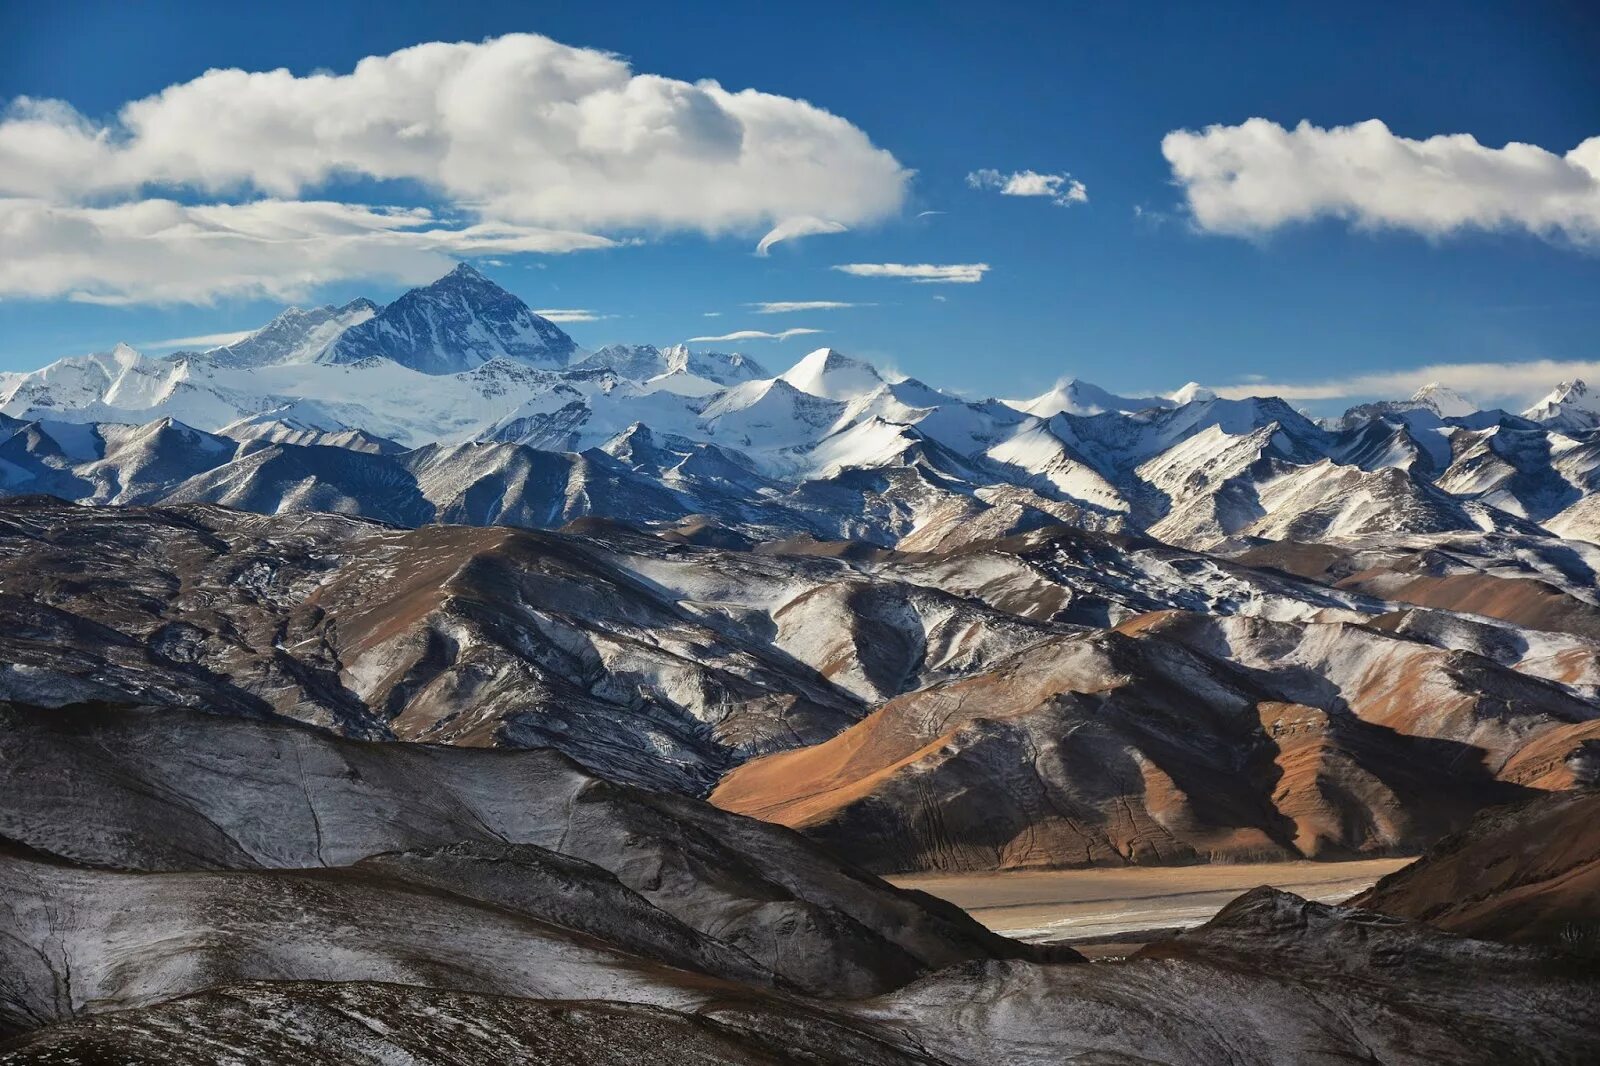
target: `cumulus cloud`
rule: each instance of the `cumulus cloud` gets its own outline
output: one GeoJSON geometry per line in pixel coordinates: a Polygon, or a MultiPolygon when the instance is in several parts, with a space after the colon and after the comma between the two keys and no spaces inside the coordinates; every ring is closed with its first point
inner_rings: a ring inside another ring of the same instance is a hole
{"type": "Polygon", "coordinates": [[[984,168],[969,173],[966,180],[969,186],[978,189],[998,190],[1001,195],[1028,197],[1048,197],[1055,205],[1065,207],[1089,201],[1085,184],[1066,173],[1042,173],[1026,170],[1005,174],[993,168],[984,168]]]}
{"type": "MultiPolygon", "coordinates": [[[[747,89],[732,92],[713,81],[689,82],[633,71],[621,57],[525,33],[474,43],[429,43],[362,60],[349,73],[297,76],[288,71],[214,70],[123,106],[108,123],[89,119],[61,101],[18,98],[0,116],[0,197],[57,204],[131,207],[170,189],[174,199],[317,201],[349,177],[419,183],[451,212],[500,230],[596,233],[692,231],[710,235],[771,229],[767,241],[871,223],[900,211],[911,174],[849,121],[800,100],[747,89]]],[[[194,278],[151,279],[146,287],[193,294],[194,278]]],[[[348,276],[367,271],[367,259],[334,256],[348,276]]],[[[83,288],[128,289],[115,275],[83,288]]],[[[595,245],[568,240],[539,250],[562,251],[595,245]]],[[[29,267],[10,246],[6,257],[25,272],[29,267]]],[[[274,264],[266,255],[257,274],[274,264]]]]}
{"type": "Polygon", "coordinates": [[[136,347],[147,350],[190,349],[203,351],[234,344],[252,335],[253,331],[242,331],[217,333],[161,340],[140,342],[136,347]]]}
{"type": "Polygon", "coordinates": [[[702,336],[689,338],[689,342],[734,342],[754,340],[771,340],[782,341],[794,336],[823,333],[823,330],[811,328],[793,328],[776,333],[757,330],[742,330],[715,336],[702,336]]]}
{"type": "Polygon", "coordinates": [[[498,223],[445,224],[425,209],[385,209],[327,201],[260,200],[242,204],[185,205],[169,200],[144,200],[107,207],[64,206],[33,199],[0,199],[0,296],[67,297],[80,301],[110,304],[204,302],[219,296],[267,297],[301,301],[318,285],[349,277],[380,278],[408,285],[428,281],[449,270],[459,256],[513,252],[554,252],[611,246],[606,237],[498,223]]]}
{"type": "Polygon", "coordinates": [[[837,265],[833,269],[855,276],[901,278],[920,283],[978,283],[991,268],[987,263],[967,264],[947,264],[854,263],[837,265]]]}
{"type": "Polygon", "coordinates": [[[613,318],[617,316],[586,309],[539,309],[534,312],[554,323],[575,323],[592,322],[613,318]]]}
{"type": "Polygon", "coordinates": [[[1259,117],[1234,126],[1213,125],[1200,132],[1181,130],[1166,134],[1161,147],[1198,228],[1215,233],[1250,236],[1290,224],[1324,218],[1340,219],[1362,228],[1397,228],[1437,237],[1463,230],[1519,230],[1592,247],[1600,246],[1600,137],[1590,138],[1562,156],[1534,145],[1513,142],[1501,148],[1487,147],[1468,134],[1439,135],[1420,140],[1398,136],[1379,120],[1325,129],[1303,122],[1291,130],[1259,117]]]}
{"type": "Polygon", "coordinates": [[[845,232],[849,227],[839,222],[810,216],[803,216],[784,220],[767,232],[758,243],[755,254],[764,257],[768,255],[771,247],[780,242],[812,235],[845,232]]]}
{"type": "Polygon", "coordinates": [[[1245,375],[1242,383],[1212,387],[1223,398],[1238,399],[1253,396],[1277,396],[1289,401],[1304,402],[1356,400],[1406,397],[1427,384],[1438,383],[1488,405],[1520,411],[1535,402],[1560,381],[1581,378],[1592,383],[1600,383],[1600,361],[1542,359],[1510,362],[1442,363],[1307,382],[1283,382],[1264,379],[1261,375],[1245,375]]]}
{"type": "Polygon", "coordinates": [[[818,300],[814,301],[778,301],[751,303],[744,305],[754,309],[756,313],[765,315],[806,311],[828,310],[875,306],[874,304],[849,302],[818,300]]]}

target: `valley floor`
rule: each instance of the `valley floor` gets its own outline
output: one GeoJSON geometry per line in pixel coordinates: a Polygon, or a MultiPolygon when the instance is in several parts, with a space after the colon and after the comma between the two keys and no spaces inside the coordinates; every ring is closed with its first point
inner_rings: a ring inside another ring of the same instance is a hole
{"type": "Polygon", "coordinates": [[[1344,862],[1289,862],[1237,865],[1202,865],[1179,867],[1133,867],[927,875],[897,875],[886,878],[898,886],[924,891],[963,907],[980,922],[1003,935],[1035,943],[1070,942],[1092,956],[1109,953],[1095,948],[1098,942],[1123,943],[1116,955],[1131,951],[1139,933],[1200,926],[1241,893],[1264,884],[1319,902],[1340,902],[1370,887],[1380,878],[1408,864],[1412,859],[1394,857],[1344,862]]]}

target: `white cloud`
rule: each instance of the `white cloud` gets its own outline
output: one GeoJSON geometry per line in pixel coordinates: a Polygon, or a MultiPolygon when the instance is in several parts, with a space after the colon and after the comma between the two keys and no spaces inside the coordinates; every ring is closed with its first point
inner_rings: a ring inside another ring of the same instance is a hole
{"type": "Polygon", "coordinates": [[[720,317],[724,314],[719,311],[712,311],[710,312],[704,312],[703,317],[713,318],[720,317]]]}
{"type": "Polygon", "coordinates": [[[384,209],[335,202],[260,200],[245,204],[184,205],[168,200],[145,200],[103,208],[55,205],[34,199],[0,199],[0,295],[43,298],[65,296],[79,301],[105,304],[203,302],[222,296],[267,297],[285,300],[303,300],[315,286],[348,277],[380,278],[408,285],[430,280],[449,270],[459,256],[512,252],[553,252],[612,246],[608,238],[499,223],[445,224],[423,209],[384,209]]]}
{"type": "Polygon", "coordinates": [[[875,306],[874,304],[849,302],[818,300],[814,301],[781,301],[750,303],[744,306],[755,309],[755,313],[764,315],[808,311],[828,310],[875,306]]]}
{"type": "Polygon", "coordinates": [[[1161,147],[1198,227],[1214,233],[1254,236],[1285,225],[1327,217],[1340,219],[1362,228],[1402,228],[1436,238],[1465,229],[1526,231],[1548,239],[1563,238],[1581,245],[1600,246],[1600,137],[1592,137],[1562,156],[1533,145],[1513,142],[1501,148],[1486,147],[1469,134],[1437,135],[1421,141],[1398,136],[1377,119],[1327,130],[1302,121],[1293,131],[1259,117],[1235,126],[1213,125],[1200,132],[1181,130],[1166,134],[1161,147]]]}
{"type": "Polygon", "coordinates": [[[978,189],[996,189],[1002,195],[1026,197],[1048,197],[1055,205],[1065,207],[1089,201],[1085,184],[1066,173],[1040,173],[1030,170],[1017,171],[1007,175],[993,168],[984,168],[969,173],[966,180],[969,186],[978,189]]]}
{"type": "Polygon", "coordinates": [[[1491,406],[1503,406],[1510,410],[1521,410],[1534,403],[1560,381],[1581,378],[1600,384],[1600,361],[1542,359],[1515,362],[1437,363],[1413,368],[1353,375],[1348,377],[1309,382],[1273,382],[1256,375],[1245,375],[1243,383],[1212,387],[1223,398],[1237,399],[1252,396],[1277,396],[1290,401],[1306,402],[1405,397],[1429,383],[1439,383],[1491,406]]]}
{"type": "Polygon", "coordinates": [[[826,331],[810,328],[793,328],[776,333],[757,330],[743,330],[715,336],[702,336],[689,338],[689,342],[733,342],[753,340],[773,340],[782,341],[794,336],[816,334],[826,331]]]}
{"type": "Polygon", "coordinates": [[[850,227],[838,222],[810,216],[803,216],[784,220],[774,227],[762,237],[757,246],[755,254],[759,256],[767,256],[771,247],[780,242],[812,235],[846,232],[850,227]]]}
{"type": "MultiPolygon", "coordinates": [[[[28,254],[46,261],[41,275],[67,279],[72,290],[121,298],[203,299],[233,291],[295,289],[328,277],[414,277],[419,240],[410,240],[398,267],[370,255],[371,238],[349,252],[318,246],[305,271],[262,241],[252,243],[254,262],[237,242],[227,257],[231,280],[210,288],[201,282],[215,256],[204,256],[193,271],[159,253],[135,283],[114,260],[100,277],[77,250],[83,241],[110,241],[111,217],[86,211],[238,211],[264,196],[273,204],[324,200],[330,187],[351,178],[416,182],[436,194],[444,212],[469,219],[458,231],[481,235],[431,241],[437,258],[483,240],[481,225],[504,237],[491,251],[564,251],[594,246],[595,238],[535,241],[528,234],[691,231],[707,234],[770,232],[764,242],[872,223],[901,210],[912,174],[850,122],[799,99],[633,72],[622,57],[515,33],[478,43],[429,43],[361,60],[350,73],[297,76],[288,71],[215,70],[125,104],[108,123],[90,120],[62,101],[17,98],[0,115],[0,198],[74,208],[51,220],[30,208],[28,254]],[[201,197],[223,201],[201,209],[145,199],[166,190],[185,203],[201,197]],[[79,237],[79,246],[45,243],[45,231],[79,237]],[[275,270],[290,276],[280,283],[262,281],[275,270]]],[[[8,243],[6,270],[34,274],[34,263],[8,243]]],[[[5,291],[50,296],[64,287],[13,281],[5,291]]]]}
{"type": "Polygon", "coordinates": [[[136,345],[137,348],[156,351],[174,349],[190,349],[204,351],[233,344],[250,336],[255,331],[247,331],[226,332],[142,342],[136,345]]]}
{"type": "Polygon", "coordinates": [[[619,56],[526,33],[474,43],[428,43],[361,60],[351,73],[295,76],[288,71],[214,70],[123,106],[111,125],[93,124],[62,101],[18,99],[0,125],[0,192],[39,197],[134,191],[144,186],[182,186],[216,193],[251,190],[287,199],[342,175],[418,180],[460,202],[479,204],[493,217],[558,228],[637,227],[720,232],[812,216],[850,225],[884,218],[901,207],[910,173],[850,122],[798,99],[634,72],[619,56]]]}
{"type": "Polygon", "coordinates": [[[978,283],[991,268],[986,263],[937,265],[933,264],[867,263],[837,264],[833,269],[856,276],[902,278],[921,283],[978,283]]]}
{"type": "Polygon", "coordinates": [[[534,312],[554,323],[575,323],[592,322],[613,318],[617,316],[586,309],[539,309],[534,312]]]}

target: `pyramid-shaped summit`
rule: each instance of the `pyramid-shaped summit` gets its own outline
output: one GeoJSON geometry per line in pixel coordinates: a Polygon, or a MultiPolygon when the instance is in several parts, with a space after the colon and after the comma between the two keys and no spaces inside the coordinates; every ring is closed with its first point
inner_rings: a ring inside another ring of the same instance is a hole
{"type": "Polygon", "coordinates": [[[348,364],[372,358],[384,358],[422,373],[447,374],[469,370],[498,357],[537,366],[553,368],[564,367],[578,349],[573,339],[553,323],[530,310],[525,303],[465,262],[432,284],[409,291],[369,319],[343,332],[318,357],[319,363],[348,364]]]}
{"type": "Polygon", "coordinates": [[[883,385],[884,380],[870,364],[846,356],[831,348],[820,348],[810,353],[781,375],[779,379],[802,392],[832,400],[848,400],[871,392],[883,385]]]}

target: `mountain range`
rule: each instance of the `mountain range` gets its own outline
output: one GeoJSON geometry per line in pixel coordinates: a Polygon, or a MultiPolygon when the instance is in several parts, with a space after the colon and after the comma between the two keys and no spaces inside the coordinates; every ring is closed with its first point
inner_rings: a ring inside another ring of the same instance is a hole
{"type": "Polygon", "coordinates": [[[62,359],[38,371],[0,375],[0,493],[47,493],[91,503],[217,502],[259,511],[326,510],[410,525],[433,521],[554,527],[587,514],[660,526],[683,523],[757,541],[795,535],[918,550],[1056,525],[1141,533],[1200,550],[1265,540],[1313,540],[1379,533],[1479,532],[1580,538],[1600,536],[1600,400],[1581,382],[1565,382],[1522,414],[1479,409],[1445,387],[1427,386],[1408,399],[1361,405],[1334,419],[1313,420],[1276,398],[1223,399],[1193,384],[1168,396],[1123,397],[1075,380],[1026,401],[968,400],[824,347],[775,376],[745,354],[617,344],[590,351],[466,264],[384,307],[360,299],[340,307],[288,310],[249,337],[222,348],[149,358],[128,347],[62,359]]]}
{"type": "Polygon", "coordinates": [[[817,1064],[1594,1062],[1599,1050],[1596,791],[1600,778],[1600,405],[1575,381],[1521,414],[1483,410],[1439,385],[1318,421],[1273,398],[1223,399],[1198,386],[1131,398],[1073,380],[1027,401],[969,400],[822,348],[776,376],[746,355],[637,344],[588,350],[468,266],[393,302],[291,310],[233,345],[151,359],[123,346],[0,381],[0,1066],[73,1062],[619,1063],[817,1064]],[[1053,869],[1408,856],[1425,853],[1345,906],[1259,887],[1204,924],[1091,965],[1070,945],[1009,941],[946,901],[880,878],[900,873],[1048,877],[1053,869]]]}

